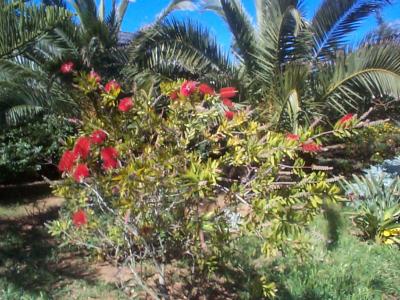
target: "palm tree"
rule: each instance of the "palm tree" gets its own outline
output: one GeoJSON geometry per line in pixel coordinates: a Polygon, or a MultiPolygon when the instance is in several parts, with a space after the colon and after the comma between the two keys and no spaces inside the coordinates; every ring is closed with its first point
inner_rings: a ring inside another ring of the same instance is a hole
{"type": "MultiPolygon", "coordinates": [[[[12,120],[17,112],[22,112],[27,115],[40,111],[41,107],[37,105],[39,101],[32,101],[35,93],[26,85],[20,89],[16,79],[21,80],[14,72],[16,62],[23,64],[28,63],[23,58],[24,53],[39,39],[64,22],[67,22],[72,15],[63,8],[55,7],[49,7],[29,5],[23,2],[12,2],[0,0],[0,123],[4,123],[6,119],[12,120]],[[21,102],[20,99],[26,99],[21,102]]],[[[31,84],[35,84],[35,77],[32,77],[31,84]]]]}
{"type": "Polygon", "coordinates": [[[71,15],[64,9],[56,7],[45,7],[29,6],[22,2],[11,2],[4,0],[0,0],[0,59],[5,59],[17,56],[25,50],[28,45],[36,41],[36,39],[53,29],[62,22],[70,18],[71,15]]]}
{"type": "Polygon", "coordinates": [[[179,22],[174,20],[161,23],[157,32],[144,37],[140,44],[148,50],[144,51],[136,43],[132,43],[129,51],[130,64],[124,72],[133,78],[142,77],[143,73],[150,74],[157,80],[185,77],[223,84],[234,84],[241,90],[242,99],[257,105],[262,117],[270,119],[272,124],[286,124],[296,130],[300,123],[308,122],[317,115],[330,115],[351,110],[356,111],[373,97],[400,94],[400,46],[398,41],[393,40],[383,43],[375,43],[369,40],[355,46],[348,45],[349,37],[371,13],[375,13],[389,3],[385,0],[324,0],[310,21],[304,17],[304,3],[300,0],[255,0],[256,10],[256,19],[254,24],[239,0],[215,0],[206,2],[204,8],[218,13],[230,29],[233,39],[232,56],[225,54],[218,45],[216,39],[210,36],[207,30],[189,21],[179,22]]]}
{"type": "MultiPolygon", "coordinates": [[[[0,76],[7,83],[2,91],[0,89],[0,100],[4,104],[0,106],[0,115],[10,124],[41,111],[62,112],[75,115],[79,115],[82,109],[76,102],[69,86],[70,82],[66,82],[57,75],[60,65],[67,60],[73,61],[79,70],[86,71],[93,69],[102,74],[104,79],[111,78],[123,79],[120,72],[127,62],[126,47],[121,47],[118,42],[118,37],[123,19],[125,15],[129,0],[121,0],[118,6],[113,2],[113,6],[109,14],[105,16],[105,2],[101,0],[98,7],[94,0],[73,0],[72,4],[78,21],[68,20],[64,22],[59,21],[47,31],[46,35],[36,35],[24,51],[5,60],[0,65],[0,76]]],[[[193,4],[186,0],[173,0],[160,15],[156,22],[160,22],[174,10],[193,8],[193,4]]],[[[61,0],[46,0],[42,9],[48,11],[64,11],[65,3],[61,0]]],[[[150,32],[154,27],[150,26],[140,32],[150,32]]],[[[140,34],[136,34],[135,38],[139,38],[140,34]]]]}

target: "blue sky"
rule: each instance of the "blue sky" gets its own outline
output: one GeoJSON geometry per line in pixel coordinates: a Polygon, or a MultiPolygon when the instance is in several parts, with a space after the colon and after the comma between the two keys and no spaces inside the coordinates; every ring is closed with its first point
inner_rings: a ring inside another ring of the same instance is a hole
{"type": "MultiPolygon", "coordinates": [[[[159,12],[169,4],[170,0],[130,0],[133,1],[129,4],[127,12],[122,28],[123,31],[134,31],[147,24],[151,23],[159,12]]],[[[228,29],[219,17],[210,12],[186,11],[187,12],[181,11],[173,14],[176,17],[180,19],[190,18],[203,24],[208,27],[212,34],[216,35],[219,41],[227,50],[230,44],[231,38],[228,29]]],[[[384,19],[390,22],[398,22],[400,25],[400,0],[395,0],[393,5],[386,8],[383,12],[384,19]]],[[[357,41],[367,32],[374,28],[376,25],[374,18],[370,18],[363,23],[359,31],[354,35],[349,38],[353,41],[357,41]]],[[[307,17],[310,18],[323,0],[306,0],[306,5],[307,17]]],[[[251,16],[255,16],[254,0],[242,0],[247,10],[251,16]]],[[[107,3],[110,8],[111,1],[107,0],[107,3]]]]}

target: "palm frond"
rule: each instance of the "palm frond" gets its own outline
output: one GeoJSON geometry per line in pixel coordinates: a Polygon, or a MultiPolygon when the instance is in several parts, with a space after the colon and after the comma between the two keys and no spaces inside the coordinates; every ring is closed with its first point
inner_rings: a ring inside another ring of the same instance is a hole
{"type": "Polygon", "coordinates": [[[13,2],[12,5],[2,0],[0,2],[0,58],[6,58],[16,56],[26,49],[27,46],[41,36],[53,29],[61,23],[67,21],[70,17],[70,13],[63,8],[52,6],[43,6],[39,7],[35,6],[26,6],[23,2],[17,3],[13,2]]]}
{"type": "Polygon", "coordinates": [[[228,25],[232,34],[234,38],[233,45],[233,51],[237,54],[238,58],[244,61],[247,68],[252,69],[255,64],[255,60],[254,56],[255,52],[255,31],[249,16],[242,5],[238,1],[234,0],[230,1],[226,0],[220,0],[221,11],[223,14],[224,19],[228,25]]]}
{"type": "Polygon", "coordinates": [[[172,0],[166,8],[158,15],[156,20],[153,25],[159,24],[157,23],[161,22],[170,15],[173,11],[180,10],[193,10],[197,9],[196,0],[172,0]]]}
{"type": "Polygon", "coordinates": [[[360,26],[362,21],[371,14],[376,12],[389,3],[389,0],[324,0],[312,20],[312,26],[315,34],[314,57],[319,58],[323,58],[331,53],[340,47],[345,43],[349,33],[353,32],[360,26]]]}
{"type": "Polygon", "coordinates": [[[196,76],[202,76],[208,73],[220,73],[229,76],[235,73],[229,58],[218,45],[215,38],[211,37],[208,31],[203,28],[200,25],[189,22],[184,22],[173,20],[161,22],[158,26],[150,28],[141,32],[129,47],[129,56],[132,63],[136,64],[142,70],[148,68],[154,71],[156,67],[160,71],[166,69],[159,66],[173,66],[171,71],[176,72],[176,65],[187,73],[192,74],[199,74],[196,76]]]}
{"type": "Polygon", "coordinates": [[[44,111],[45,110],[42,106],[24,105],[16,105],[12,107],[5,111],[4,117],[7,124],[11,125],[15,125],[16,124],[20,121],[26,119],[24,120],[31,118],[44,111]]]}
{"type": "Polygon", "coordinates": [[[256,56],[256,66],[253,77],[257,77],[267,89],[270,89],[277,74],[281,73],[285,65],[293,61],[300,60],[306,61],[309,55],[311,37],[306,23],[300,10],[302,3],[299,1],[281,1],[275,0],[273,1],[268,1],[265,13],[265,19],[260,21],[260,27],[257,34],[256,56]]]}
{"type": "Polygon", "coordinates": [[[387,95],[399,97],[400,93],[400,46],[396,44],[385,44],[379,45],[365,46],[348,54],[345,59],[338,59],[331,75],[320,81],[326,86],[325,94],[321,96],[321,100],[326,102],[329,105],[333,104],[342,111],[346,111],[345,106],[356,108],[356,102],[367,97],[380,97],[387,95]]]}

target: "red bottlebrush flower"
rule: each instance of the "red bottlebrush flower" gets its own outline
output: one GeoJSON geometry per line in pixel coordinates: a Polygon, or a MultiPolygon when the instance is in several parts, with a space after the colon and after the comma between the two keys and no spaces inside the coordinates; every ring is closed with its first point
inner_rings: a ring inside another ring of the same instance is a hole
{"type": "Polygon", "coordinates": [[[234,103],[229,99],[228,98],[224,98],[222,101],[223,104],[229,108],[233,108],[234,107],[234,103]]]}
{"type": "Polygon", "coordinates": [[[74,179],[78,182],[82,182],[84,179],[90,175],[90,172],[86,164],[79,164],[75,169],[74,173],[73,174],[74,179]]]}
{"type": "Polygon", "coordinates": [[[171,100],[175,100],[179,98],[178,91],[174,91],[170,93],[169,96],[171,100]]]}
{"type": "Polygon", "coordinates": [[[86,159],[89,154],[91,145],[91,139],[83,136],[84,137],[80,137],[76,142],[73,150],[75,155],[79,155],[82,159],[86,159]]]}
{"type": "Polygon", "coordinates": [[[72,72],[74,68],[74,66],[75,66],[73,62],[70,61],[66,61],[68,62],[63,63],[60,68],[60,72],[63,74],[68,74],[72,72]]]}
{"type": "Polygon", "coordinates": [[[127,112],[133,107],[133,103],[132,98],[128,97],[121,99],[118,106],[119,111],[123,112],[127,112]]]}
{"type": "Polygon", "coordinates": [[[221,88],[219,93],[221,98],[226,99],[226,98],[230,99],[235,97],[238,92],[235,87],[224,87],[226,88],[221,88]]]}
{"type": "Polygon", "coordinates": [[[97,83],[100,83],[101,79],[101,77],[98,73],[93,70],[91,70],[89,74],[89,80],[93,81],[97,83]]]}
{"type": "Polygon", "coordinates": [[[101,157],[103,161],[103,168],[107,170],[116,168],[118,166],[118,162],[117,160],[119,155],[117,150],[113,147],[106,147],[108,148],[103,148],[101,151],[101,157]]]}
{"type": "Polygon", "coordinates": [[[200,84],[198,88],[200,93],[203,95],[213,95],[215,92],[213,88],[207,84],[200,84]]]}
{"type": "Polygon", "coordinates": [[[62,156],[59,162],[58,167],[59,171],[62,172],[70,172],[72,169],[76,161],[77,157],[77,155],[72,151],[67,150],[62,156]]]}
{"type": "Polygon", "coordinates": [[[348,114],[347,114],[341,118],[338,122],[340,123],[338,124],[344,124],[348,122],[353,119],[354,115],[355,114],[350,113],[348,114]]]}
{"type": "Polygon", "coordinates": [[[73,214],[72,219],[73,224],[77,227],[80,227],[87,224],[87,217],[86,213],[82,210],[78,210],[73,214]]]}
{"type": "Polygon", "coordinates": [[[290,133],[289,132],[286,136],[287,139],[293,141],[299,141],[300,138],[299,135],[290,133]]]}
{"type": "Polygon", "coordinates": [[[225,111],[225,116],[228,120],[232,120],[234,116],[234,112],[230,111],[225,111]]]}
{"type": "Polygon", "coordinates": [[[121,87],[115,80],[112,80],[108,82],[105,86],[105,91],[108,93],[110,93],[114,91],[118,91],[122,88],[121,87]]]}
{"type": "Polygon", "coordinates": [[[91,136],[91,142],[95,144],[102,144],[107,137],[107,135],[103,130],[99,129],[93,132],[91,136]]]}
{"type": "Polygon", "coordinates": [[[303,144],[301,146],[302,151],[305,152],[320,152],[322,149],[323,148],[319,145],[313,142],[305,144],[303,144]]]}
{"type": "Polygon", "coordinates": [[[186,97],[191,96],[196,90],[196,82],[192,81],[185,81],[182,85],[180,91],[181,94],[186,97]]]}
{"type": "Polygon", "coordinates": [[[118,158],[118,151],[113,147],[106,147],[101,150],[101,156],[103,160],[116,159],[118,158]]]}
{"type": "Polygon", "coordinates": [[[114,159],[109,159],[111,160],[105,160],[103,163],[103,167],[105,170],[109,170],[114,169],[118,167],[118,161],[114,159]]]}

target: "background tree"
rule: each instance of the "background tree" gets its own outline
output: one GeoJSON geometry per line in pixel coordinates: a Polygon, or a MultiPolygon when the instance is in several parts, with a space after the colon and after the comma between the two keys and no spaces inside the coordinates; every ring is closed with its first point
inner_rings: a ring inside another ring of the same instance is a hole
{"type": "Polygon", "coordinates": [[[42,102],[43,98],[36,98],[35,91],[32,91],[29,87],[37,84],[36,78],[42,74],[35,74],[35,69],[33,65],[28,62],[23,58],[28,49],[40,39],[62,23],[70,20],[71,14],[61,7],[39,7],[21,2],[13,2],[1,0],[0,3],[0,122],[3,123],[15,119],[17,114],[30,114],[38,112],[41,108],[38,104],[42,102]],[[24,86],[20,85],[16,80],[20,75],[24,74],[24,80],[27,80],[25,70],[29,70],[32,76],[30,82],[25,82],[24,86]],[[15,74],[16,69],[21,72],[15,74]],[[16,68],[18,64],[21,68],[16,68]],[[20,99],[26,99],[21,102],[20,99]]]}
{"type": "MultiPolygon", "coordinates": [[[[118,38],[121,26],[129,1],[123,0],[116,6],[115,2],[109,14],[105,16],[105,2],[101,1],[97,7],[95,0],[74,0],[72,4],[77,17],[76,21],[71,19],[65,20],[58,18],[57,23],[48,28],[45,35],[35,35],[20,53],[2,61],[0,68],[0,78],[4,79],[3,88],[0,92],[0,114],[4,123],[11,124],[42,111],[68,114],[79,117],[80,113],[83,108],[76,100],[71,92],[71,76],[60,76],[60,66],[67,61],[74,62],[74,68],[78,71],[88,72],[93,69],[102,74],[103,80],[117,79],[124,81],[120,71],[127,62],[126,47],[120,45],[118,38]]],[[[195,7],[190,1],[182,0],[173,0],[159,16],[156,22],[160,22],[175,9],[191,9],[195,7]]],[[[39,8],[45,11],[65,11],[65,2],[57,1],[44,1],[45,7],[39,8]]],[[[142,30],[143,32],[152,31],[154,26],[149,26],[142,30]]],[[[132,38],[140,38],[140,32],[132,38]]],[[[6,26],[5,22],[2,26],[6,26]]]]}
{"type": "Polygon", "coordinates": [[[293,0],[256,0],[256,21],[254,25],[240,1],[217,0],[207,2],[203,7],[218,13],[228,26],[233,37],[232,58],[223,52],[215,39],[202,27],[191,22],[170,21],[159,24],[159,30],[143,37],[146,41],[140,44],[152,50],[144,51],[134,42],[130,46],[130,64],[125,73],[134,78],[143,77],[143,70],[153,75],[154,80],[166,78],[189,77],[193,79],[235,85],[240,89],[242,100],[257,104],[263,118],[268,118],[274,126],[282,126],[296,130],[298,126],[316,116],[327,115],[335,117],[348,111],[360,111],[373,96],[382,95],[398,95],[400,91],[400,54],[398,41],[393,40],[382,43],[370,42],[357,45],[349,45],[349,36],[358,29],[362,21],[388,4],[387,0],[324,0],[310,21],[305,18],[303,1],[293,0]]]}

